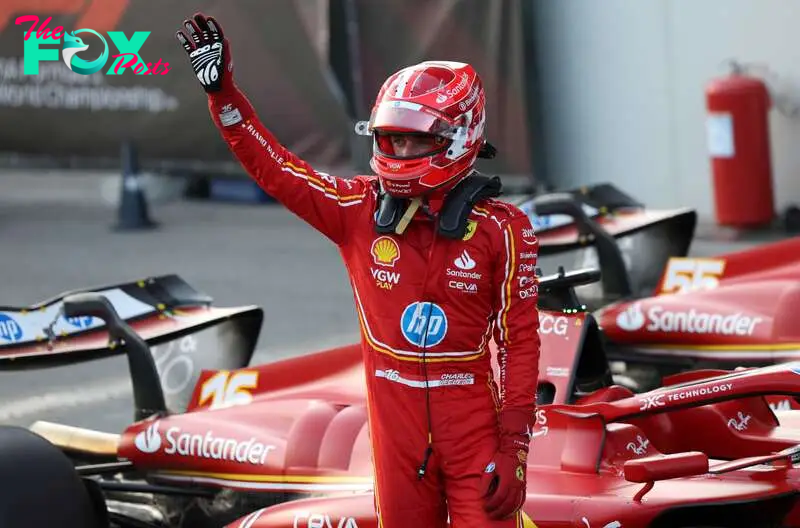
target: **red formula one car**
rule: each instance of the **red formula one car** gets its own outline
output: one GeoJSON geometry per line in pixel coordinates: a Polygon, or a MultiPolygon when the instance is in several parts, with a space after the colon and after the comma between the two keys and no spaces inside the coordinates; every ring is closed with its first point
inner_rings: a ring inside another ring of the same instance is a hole
{"type": "MultiPolygon", "coordinates": [[[[800,238],[793,238],[711,258],[686,258],[697,217],[692,210],[649,211],[611,186],[590,187],[583,195],[579,191],[534,197],[524,202],[534,223],[542,223],[543,255],[569,261],[573,266],[598,265],[603,272],[603,281],[576,289],[580,298],[592,310],[602,330],[609,359],[626,365],[636,378],[630,387],[638,391],[652,389],[662,384],[661,376],[698,368],[732,369],[741,366],[761,366],[800,359],[800,332],[794,322],[794,313],[800,306],[800,291],[795,283],[800,279],[800,238]]],[[[792,399],[770,398],[775,409],[798,408],[792,399]]]]}
{"type": "MultiPolygon", "coordinates": [[[[39,310],[55,310],[57,323],[82,321],[86,328],[66,330],[66,337],[21,342],[0,352],[2,358],[64,359],[78,353],[107,354],[125,350],[132,376],[137,420],[119,436],[39,421],[28,431],[11,428],[0,429],[0,477],[19,483],[3,494],[0,511],[14,512],[6,527],[30,526],[43,511],[77,515],[73,526],[162,527],[174,526],[289,527],[376,527],[365,406],[364,370],[357,344],[264,365],[201,370],[183,412],[170,408],[164,392],[166,369],[153,359],[152,341],[175,342],[207,324],[204,331],[256,317],[256,308],[219,310],[174,277],[145,281],[146,288],[126,285],[118,289],[147,306],[124,321],[129,298],[95,293],[57,299],[39,310]],[[39,493],[44,478],[62,491],[48,495],[51,508],[25,509],[26,499],[39,493]],[[41,478],[26,486],[33,467],[41,478]],[[76,471],[63,464],[69,458],[78,466],[76,471]]],[[[529,462],[529,489],[525,509],[530,527],[665,527],[800,526],[795,512],[800,478],[792,465],[800,432],[800,420],[792,418],[783,426],[760,397],[766,394],[800,394],[797,375],[790,365],[732,373],[700,372],[672,387],[637,395],[613,385],[596,322],[590,313],[576,310],[574,287],[599,279],[593,271],[543,277],[541,284],[543,358],[536,428],[531,433],[534,444],[529,462]]],[[[229,328],[215,336],[247,333],[229,328]]],[[[38,328],[31,322],[19,336],[38,328]]],[[[240,358],[252,351],[240,345],[240,358]]]]}
{"type": "Polygon", "coordinates": [[[609,355],[634,363],[661,365],[660,370],[666,372],[702,367],[731,368],[737,366],[759,366],[800,359],[800,328],[796,324],[795,312],[800,308],[800,238],[793,238],[741,251],[708,258],[673,258],[669,260],[653,296],[616,302],[601,309],[595,314],[609,343],[609,355]]]}

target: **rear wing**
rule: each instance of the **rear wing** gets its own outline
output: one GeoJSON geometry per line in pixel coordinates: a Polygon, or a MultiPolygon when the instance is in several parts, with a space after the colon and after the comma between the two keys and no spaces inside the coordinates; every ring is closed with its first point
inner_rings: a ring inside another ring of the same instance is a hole
{"type": "Polygon", "coordinates": [[[528,196],[509,201],[527,213],[535,228],[540,245],[540,265],[547,274],[560,265],[569,268],[597,267],[603,270],[602,283],[583,286],[577,293],[593,309],[620,299],[652,294],[670,257],[679,257],[687,255],[694,236],[697,220],[696,212],[692,209],[650,210],[609,183],[559,192],[528,196]]]}
{"type": "Polygon", "coordinates": [[[151,321],[169,321],[173,324],[162,324],[143,329],[149,343],[157,344],[171,338],[197,325],[202,325],[222,316],[229,317],[238,312],[261,311],[254,307],[242,307],[231,310],[212,307],[213,298],[196,290],[177,275],[163,275],[130,282],[68,291],[40,303],[24,307],[0,306],[0,369],[15,367],[6,360],[21,360],[27,358],[46,358],[66,351],[74,353],[94,348],[96,339],[87,339],[88,335],[96,337],[106,324],[100,318],[91,316],[66,317],[63,312],[63,299],[71,295],[89,292],[100,294],[109,301],[122,320],[130,324],[151,321]]]}
{"type": "Polygon", "coordinates": [[[82,335],[103,326],[103,321],[97,317],[85,316],[68,318],[63,316],[63,299],[69,295],[85,292],[94,292],[105,296],[123,319],[130,322],[159,314],[170,315],[176,309],[184,307],[207,307],[211,305],[212,298],[194,289],[176,275],[168,275],[133,282],[86,288],[65,292],[50,299],[34,305],[23,307],[0,306],[0,359],[17,357],[13,350],[41,344],[55,339],[82,335]]]}
{"type": "Polygon", "coordinates": [[[511,201],[528,215],[535,230],[540,235],[575,223],[575,217],[565,212],[543,212],[537,215],[536,206],[536,199],[556,195],[564,195],[579,204],[584,213],[590,218],[596,218],[602,215],[616,212],[620,210],[643,209],[645,205],[624,193],[612,184],[605,183],[589,186],[585,186],[564,191],[537,194],[524,197],[511,201]]]}
{"type": "MultiPolygon", "coordinates": [[[[118,284],[85,288],[64,293],[38,304],[26,307],[0,307],[0,370],[33,370],[115,356],[125,356],[126,339],[121,344],[105,320],[94,313],[65,312],[65,301],[77,295],[92,294],[105,300],[120,327],[130,327],[155,362],[168,407],[172,412],[184,409],[202,369],[234,369],[248,365],[255,350],[263,322],[263,309],[255,306],[215,307],[211,297],[195,289],[177,275],[164,275],[118,284]]],[[[134,388],[142,381],[132,372],[134,388]]]]}

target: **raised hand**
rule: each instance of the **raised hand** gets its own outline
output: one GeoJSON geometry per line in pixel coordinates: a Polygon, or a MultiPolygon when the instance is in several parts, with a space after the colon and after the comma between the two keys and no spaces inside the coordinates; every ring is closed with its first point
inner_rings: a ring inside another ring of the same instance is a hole
{"type": "Polygon", "coordinates": [[[176,37],[188,54],[194,72],[206,92],[217,92],[232,83],[233,69],[233,63],[230,54],[230,46],[218,22],[212,17],[208,17],[201,13],[196,13],[191,20],[184,20],[184,29],[176,31],[176,37]]]}

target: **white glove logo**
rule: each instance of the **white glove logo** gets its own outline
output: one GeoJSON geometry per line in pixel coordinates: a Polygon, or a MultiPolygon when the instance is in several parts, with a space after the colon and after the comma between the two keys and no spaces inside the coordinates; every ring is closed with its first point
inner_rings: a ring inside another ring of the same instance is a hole
{"type": "Polygon", "coordinates": [[[196,74],[199,81],[204,87],[208,87],[218,80],[220,75],[219,68],[221,64],[222,46],[222,42],[216,42],[212,44],[203,46],[195,50],[190,53],[191,65],[196,74]]]}
{"type": "Polygon", "coordinates": [[[135,445],[141,452],[150,454],[158,451],[161,445],[161,437],[158,431],[159,421],[156,421],[145,430],[137,434],[134,441],[135,445]]]}
{"type": "MultiPolygon", "coordinates": [[[[184,29],[176,32],[176,37],[188,55],[194,73],[206,92],[220,91],[223,77],[222,65],[224,44],[225,40],[222,29],[213,17],[207,17],[201,13],[197,13],[191,20],[184,20],[184,29]]],[[[228,71],[232,72],[233,63],[228,59],[228,71]]]]}

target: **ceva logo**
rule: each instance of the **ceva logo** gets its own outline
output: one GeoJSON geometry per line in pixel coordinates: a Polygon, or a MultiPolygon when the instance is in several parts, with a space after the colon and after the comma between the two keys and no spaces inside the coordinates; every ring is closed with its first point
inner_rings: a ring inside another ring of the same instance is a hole
{"type": "Polygon", "coordinates": [[[35,15],[23,15],[15,19],[16,26],[32,21],[32,24],[24,36],[24,75],[34,75],[39,73],[39,62],[47,60],[56,62],[59,58],[59,50],[51,47],[42,48],[42,44],[60,44],[62,58],[67,67],[73,72],[84,75],[89,75],[100,71],[107,63],[109,58],[115,59],[105,74],[110,75],[122,74],[126,68],[132,68],[135,74],[165,74],[170,70],[169,63],[162,63],[160,58],[155,65],[143,61],[138,52],[150,34],[150,31],[136,31],[129,39],[122,31],[111,31],[107,32],[111,41],[120,53],[109,56],[109,45],[104,36],[92,29],[82,29],[66,32],[62,26],[52,28],[46,27],[52,17],[48,17],[37,29],[39,17],[35,15]],[[78,34],[91,34],[98,38],[104,49],[96,60],[89,61],[79,58],[77,54],[90,48],[78,34]]]}
{"type": "Polygon", "coordinates": [[[156,421],[146,429],[137,434],[134,440],[134,444],[141,452],[151,454],[157,452],[161,446],[161,436],[158,431],[159,421],[156,421]]]}

